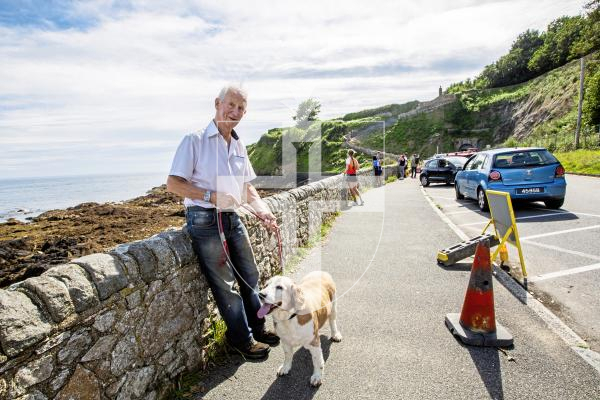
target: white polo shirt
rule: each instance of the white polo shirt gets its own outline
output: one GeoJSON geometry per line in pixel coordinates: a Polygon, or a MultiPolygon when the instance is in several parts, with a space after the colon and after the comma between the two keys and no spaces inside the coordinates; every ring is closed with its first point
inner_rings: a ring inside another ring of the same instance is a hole
{"type": "MultiPolygon", "coordinates": [[[[249,160],[245,146],[240,139],[231,138],[229,149],[226,141],[219,133],[213,120],[202,132],[189,134],[184,137],[176,151],[169,174],[181,177],[192,183],[194,186],[216,192],[228,193],[234,196],[238,202],[242,203],[242,196],[245,184],[257,177],[249,160]]],[[[210,208],[215,207],[211,203],[195,199],[185,198],[183,203],[186,207],[194,205],[210,208]]]]}

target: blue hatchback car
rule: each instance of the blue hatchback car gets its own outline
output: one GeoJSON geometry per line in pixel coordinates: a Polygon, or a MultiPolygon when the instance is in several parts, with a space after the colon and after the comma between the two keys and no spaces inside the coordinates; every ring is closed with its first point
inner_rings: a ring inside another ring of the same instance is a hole
{"type": "Polygon", "coordinates": [[[455,181],[455,191],[457,199],[470,198],[477,200],[479,208],[483,211],[488,211],[488,205],[485,190],[494,190],[509,193],[512,200],[535,201],[543,201],[548,208],[557,209],[563,206],[566,190],[565,170],[558,160],[545,148],[501,148],[475,153],[465,164],[463,169],[456,174],[455,181]]]}

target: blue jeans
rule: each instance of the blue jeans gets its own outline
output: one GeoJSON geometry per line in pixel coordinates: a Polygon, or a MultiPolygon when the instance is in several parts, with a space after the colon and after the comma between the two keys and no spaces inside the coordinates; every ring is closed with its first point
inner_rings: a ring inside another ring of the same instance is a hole
{"type": "Polygon", "coordinates": [[[193,248],[199,260],[200,267],[208,282],[220,313],[227,326],[226,337],[233,346],[243,346],[251,340],[253,331],[260,332],[264,329],[265,319],[259,319],[256,314],[260,307],[260,301],[258,295],[258,281],[259,275],[247,231],[239,217],[235,212],[221,212],[221,219],[232,265],[228,262],[223,246],[219,237],[218,222],[218,213],[213,209],[206,209],[199,207],[189,207],[186,213],[186,222],[192,241],[193,248]],[[239,285],[239,294],[233,287],[236,280],[239,285]]]}

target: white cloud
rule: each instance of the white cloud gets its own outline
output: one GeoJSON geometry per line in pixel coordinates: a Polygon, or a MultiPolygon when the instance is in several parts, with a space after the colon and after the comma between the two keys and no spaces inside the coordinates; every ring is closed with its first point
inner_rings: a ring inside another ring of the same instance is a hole
{"type": "MultiPolygon", "coordinates": [[[[54,150],[45,174],[66,174],[79,156],[90,149],[102,149],[85,170],[104,170],[113,164],[120,169],[163,169],[183,133],[204,127],[214,113],[213,99],[225,82],[242,82],[249,90],[249,112],[239,129],[248,144],[257,140],[268,128],[289,124],[296,105],[311,95],[322,101],[322,117],[329,118],[371,107],[417,99],[424,101],[437,96],[437,88],[478,74],[482,67],[505,53],[516,36],[528,28],[544,29],[547,23],[562,15],[579,13],[584,2],[550,0],[532,1],[381,1],[336,3],[317,1],[246,2],[232,1],[140,1],[124,7],[121,2],[100,1],[77,2],[67,13],[74,26],[50,29],[45,25],[0,26],[0,158],[10,161],[11,174],[38,175],[35,154],[41,156],[49,146],[54,150]],[[28,152],[17,152],[16,146],[28,146],[28,152]],[[153,153],[162,160],[152,165],[153,153]],[[12,149],[18,157],[8,154],[12,149]]],[[[9,164],[0,161],[0,178],[9,164]]]]}

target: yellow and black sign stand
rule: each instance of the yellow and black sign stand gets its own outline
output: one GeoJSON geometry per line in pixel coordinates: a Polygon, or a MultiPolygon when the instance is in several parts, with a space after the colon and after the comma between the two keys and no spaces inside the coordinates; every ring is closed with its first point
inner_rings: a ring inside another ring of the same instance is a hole
{"type": "Polygon", "coordinates": [[[507,256],[506,249],[506,242],[517,248],[521,265],[523,278],[523,286],[527,289],[527,274],[513,209],[511,199],[508,193],[490,190],[486,190],[486,194],[491,215],[491,218],[480,235],[447,248],[439,251],[437,255],[437,263],[442,266],[450,266],[461,260],[474,255],[477,246],[481,241],[489,240],[490,247],[498,245],[492,256],[492,262],[500,254],[503,262],[507,256]],[[490,226],[494,227],[494,234],[485,234],[490,226]]]}
{"type": "Polygon", "coordinates": [[[521,246],[510,195],[504,192],[487,190],[486,193],[491,216],[490,220],[484,229],[483,234],[488,229],[490,225],[494,225],[495,236],[500,239],[500,243],[492,255],[492,261],[495,260],[501,248],[508,243],[516,247],[518,251],[522,271],[524,288],[527,288],[527,273],[521,246]]]}

